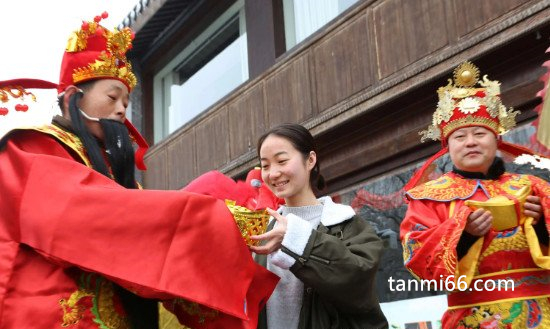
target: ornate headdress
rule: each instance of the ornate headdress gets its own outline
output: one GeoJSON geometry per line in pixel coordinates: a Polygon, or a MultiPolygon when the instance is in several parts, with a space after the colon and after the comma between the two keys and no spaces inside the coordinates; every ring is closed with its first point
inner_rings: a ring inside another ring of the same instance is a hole
{"type": "Polygon", "coordinates": [[[500,83],[496,81],[490,81],[485,74],[482,81],[479,80],[479,69],[470,62],[464,62],[455,69],[453,73],[454,81],[449,79],[448,85],[438,89],[438,96],[439,100],[437,108],[433,115],[432,125],[426,130],[421,132],[422,136],[421,141],[428,139],[439,140],[445,145],[448,137],[452,132],[462,127],[475,126],[482,126],[494,132],[495,135],[501,135],[513,128],[516,124],[515,118],[519,111],[508,109],[502,104],[500,97],[500,83]]]}
{"type": "Polygon", "coordinates": [[[98,23],[109,15],[105,12],[100,16],[96,16],[93,21],[84,21],[79,30],[73,32],[69,38],[61,66],[60,83],[59,81],[58,92],[62,92],[67,86],[91,80],[109,78],[120,80],[127,86],[130,92],[137,82],[136,77],[132,71],[131,63],[126,56],[127,51],[132,48],[132,42],[134,35],[131,29],[127,27],[120,31],[116,28],[110,31],[98,23]]]}
{"type": "MultiPolygon", "coordinates": [[[[502,103],[500,97],[500,83],[496,81],[490,81],[485,74],[480,82],[479,77],[479,69],[470,62],[465,62],[456,67],[453,73],[453,80],[449,79],[448,85],[438,89],[438,103],[437,108],[433,115],[432,123],[427,130],[420,132],[422,136],[421,140],[423,143],[426,139],[441,140],[443,148],[424,163],[422,167],[415,173],[402,189],[408,191],[426,179],[427,170],[434,161],[448,152],[447,139],[452,132],[463,127],[482,126],[492,131],[496,136],[501,135],[513,128],[516,124],[515,118],[519,112],[512,109],[507,109],[502,103]]],[[[517,157],[522,154],[534,154],[534,152],[524,147],[498,140],[498,149],[517,157]]]]}

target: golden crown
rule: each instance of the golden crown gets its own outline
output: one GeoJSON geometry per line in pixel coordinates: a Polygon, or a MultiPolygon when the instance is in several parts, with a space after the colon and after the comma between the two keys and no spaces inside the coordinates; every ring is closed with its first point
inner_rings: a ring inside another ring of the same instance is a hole
{"type": "Polygon", "coordinates": [[[87,55],[78,59],[73,67],[69,67],[66,69],[72,69],[72,83],[75,84],[92,79],[105,78],[116,78],[124,82],[131,90],[137,83],[137,79],[132,70],[131,62],[126,58],[126,53],[132,46],[132,42],[134,35],[131,29],[127,27],[119,31],[116,27],[111,31],[98,24],[102,19],[108,17],[107,13],[104,13],[100,16],[96,16],[93,21],[83,22],[80,29],[73,32],[69,38],[65,53],[95,52],[99,52],[99,54],[92,63],[87,55]]]}
{"type": "Polygon", "coordinates": [[[433,115],[432,123],[427,130],[420,132],[422,142],[428,139],[438,140],[446,138],[453,131],[460,127],[478,125],[486,126],[497,134],[502,134],[513,128],[516,124],[515,118],[519,111],[515,111],[511,108],[507,109],[502,103],[500,97],[500,82],[489,80],[485,74],[481,82],[479,78],[479,69],[473,64],[467,61],[458,66],[453,73],[453,80],[449,79],[447,85],[439,88],[437,92],[439,99],[436,110],[433,115]]]}

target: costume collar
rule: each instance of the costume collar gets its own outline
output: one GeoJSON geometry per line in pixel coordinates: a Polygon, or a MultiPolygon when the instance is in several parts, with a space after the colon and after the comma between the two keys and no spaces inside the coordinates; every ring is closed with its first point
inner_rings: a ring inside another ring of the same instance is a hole
{"type": "Polygon", "coordinates": [[[473,172],[463,171],[453,166],[453,173],[457,174],[467,179],[495,180],[499,178],[505,171],[504,161],[499,157],[495,157],[486,175],[480,172],[473,172]]]}

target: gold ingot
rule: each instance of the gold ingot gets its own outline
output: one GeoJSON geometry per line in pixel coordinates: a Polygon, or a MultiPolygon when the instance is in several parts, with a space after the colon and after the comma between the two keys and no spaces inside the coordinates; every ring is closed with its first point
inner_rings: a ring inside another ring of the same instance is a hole
{"type": "Polygon", "coordinates": [[[531,186],[524,186],[517,191],[517,192],[514,196],[517,200],[512,200],[504,196],[497,196],[485,201],[481,201],[469,200],[465,201],[465,204],[475,211],[476,210],[481,208],[491,212],[493,219],[492,226],[494,230],[501,231],[513,228],[524,223],[526,218],[523,212],[526,199],[531,193],[531,186]],[[520,205],[516,208],[516,202],[520,205]]]}
{"type": "Polygon", "coordinates": [[[231,200],[225,200],[226,205],[232,214],[236,222],[240,232],[247,245],[252,246],[257,246],[260,241],[250,239],[250,235],[257,235],[265,233],[270,216],[266,210],[262,210],[254,211],[244,207],[236,205],[235,201],[231,200]]]}

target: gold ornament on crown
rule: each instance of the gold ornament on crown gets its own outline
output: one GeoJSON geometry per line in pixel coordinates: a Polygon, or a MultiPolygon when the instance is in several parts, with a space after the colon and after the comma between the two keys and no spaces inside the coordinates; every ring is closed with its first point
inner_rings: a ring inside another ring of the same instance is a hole
{"type": "Polygon", "coordinates": [[[127,27],[119,31],[116,27],[111,32],[99,24],[100,19],[108,17],[106,13],[101,16],[96,16],[94,21],[84,22],[79,30],[73,32],[70,37],[66,48],[66,52],[78,52],[86,50],[89,38],[95,36],[103,36],[107,41],[106,48],[93,63],[88,64],[87,66],[75,69],[72,76],[75,84],[82,81],[93,79],[114,77],[126,82],[131,89],[137,84],[137,79],[132,70],[131,62],[126,58],[126,53],[132,46],[133,33],[131,29],[127,27]]]}
{"type": "Polygon", "coordinates": [[[467,121],[474,125],[477,121],[484,124],[490,119],[474,115],[484,105],[492,118],[498,118],[498,125],[497,130],[499,134],[503,134],[513,128],[516,124],[515,118],[519,111],[514,111],[512,108],[508,109],[502,104],[500,97],[500,82],[489,80],[485,74],[480,81],[480,73],[478,68],[472,63],[467,61],[459,65],[453,72],[453,79],[449,79],[447,85],[439,88],[437,92],[439,101],[436,110],[433,115],[432,124],[425,130],[420,133],[422,142],[428,139],[440,140],[442,131],[440,127],[442,123],[449,123],[456,109],[468,116],[467,119],[462,118],[463,123],[467,121]],[[486,96],[482,97],[475,96],[479,91],[483,91],[486,96]]]}

